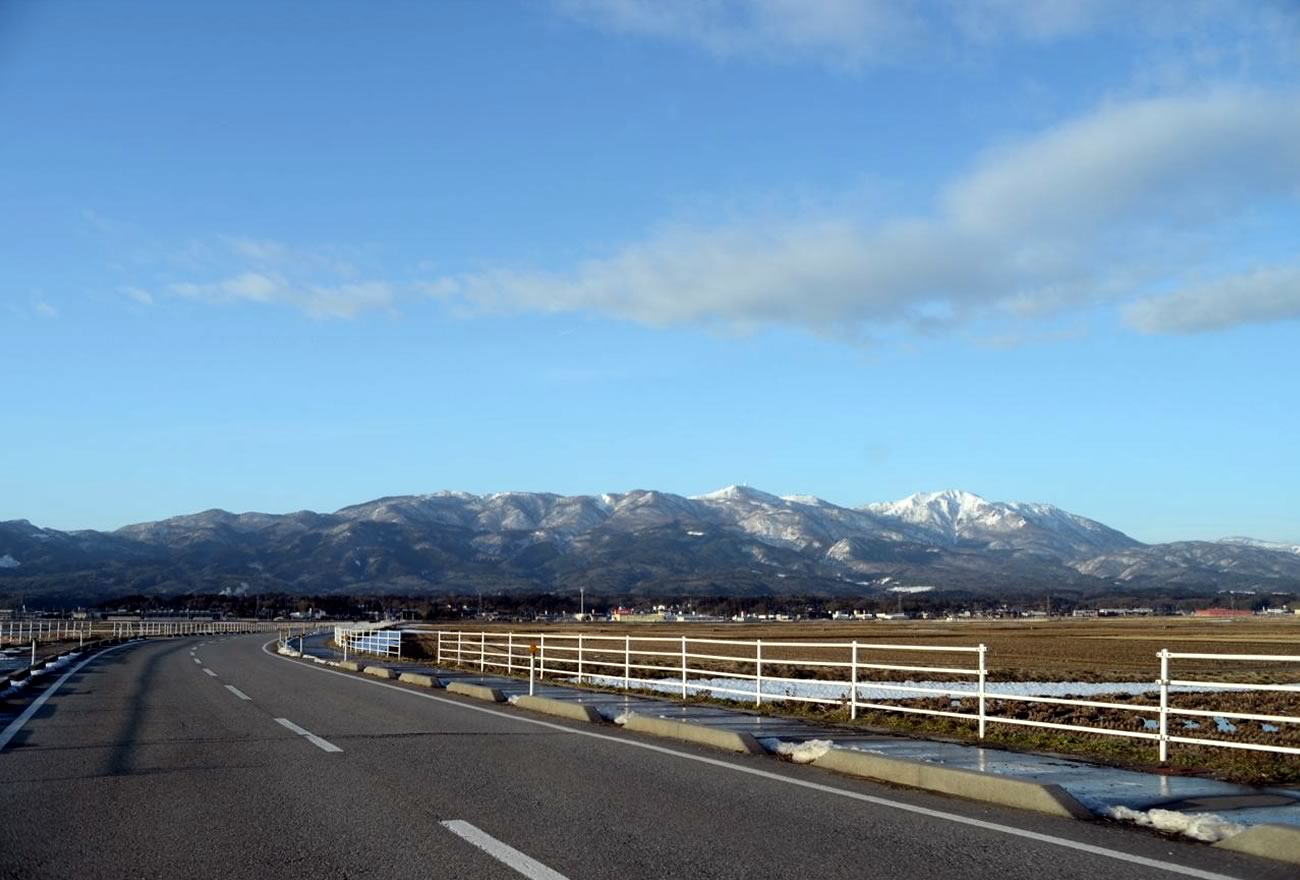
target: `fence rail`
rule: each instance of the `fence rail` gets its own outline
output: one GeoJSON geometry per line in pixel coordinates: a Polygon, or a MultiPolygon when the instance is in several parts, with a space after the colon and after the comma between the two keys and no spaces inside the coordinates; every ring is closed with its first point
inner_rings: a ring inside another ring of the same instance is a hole
{"type": "Polygon", "coordinates": [[[845,706],[852,720],[865,710],[956,718],[973,722],[982,740],[989,724],[1043,728],[1156,742],[1161,763],[1168,761],[1169,743],[1300,755],[1298,747],[1171,734],[1169,718],[1180,716],[1300,725],[1300,716],[1183,708],[1171,705],[1171,687],[1300,694],[1300,685],[1178,679],[1170,678],[1170,660],[1210,660],[1226,664],[1237,662],[1299,663],[1300,656],[1158,652],[1159,676],[1150,687],[1159,697],[1158,704],[1129,703],[989,691],[989,651],[985,645],[954,646],[883,644],[855,641],[742,640],[677,636],[606,635],[571,633],[526,633],[453,630],[414,630],[434,642],[435,662],[488,671],[527,675],[534,660],[536,674],[613,688],[668,690],[684,699],[698,693],[756,704],[786,701],[845,706]],[[1153,716],[1140,730],[1011,717],[1005,707],[1017,703],[1058,705],[1153,716]],[[916,695],[950,697],[949,708],[924,707],[864,697],[863,688],[899,694],[899,701],[916,695]],[[925,685],[873,680],[866,676],[879,673],[913,673],[932,677],[925,685]],[[801,670],[823,677],[813,678],[789,674],[801,670]],[[938,663],[921,662],[940,654],[938,663]]]}
{"type": "Polygon", "coordinates": [[[283,624],[261,621],[141,620],[122,621],[105,620],[38,619],[0,620],[0,645],[24,645],[36,642],[75,640],[82,641],[99,637],[118,638],[158,636],[211,635],[271,631],[283,624]]]}
{"type": "Polygon", "coordinates": [[[400,660],[402,631],[394,628],[394,622],[382,622],[375,624],[356,624],[338,625],[334,627],[334,641],[344,652],[345,660],[348,652],[367,654],[400,660]]]}

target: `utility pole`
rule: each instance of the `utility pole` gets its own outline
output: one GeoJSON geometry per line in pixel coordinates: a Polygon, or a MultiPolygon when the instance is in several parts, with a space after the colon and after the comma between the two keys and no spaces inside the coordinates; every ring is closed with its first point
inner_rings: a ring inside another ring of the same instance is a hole
{"type": "Polygon", "coordinates": [[[585,619],[585,587],[580,587],[580,619],[585,619]]]}

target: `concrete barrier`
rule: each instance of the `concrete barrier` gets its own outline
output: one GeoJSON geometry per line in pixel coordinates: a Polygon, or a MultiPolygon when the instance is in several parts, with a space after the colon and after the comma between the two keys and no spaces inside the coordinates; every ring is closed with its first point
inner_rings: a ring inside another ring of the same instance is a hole
{"type": "Polygon", "coordinates": [[[379,666],[368,666],[363,669],[365,674],[371,675],[379,678],[392,679],[396,677],[396,673],[391,668],[379,666]]]}
{"type": "Polygon", "coordinates": [[[486,686],[460,682],[451,682],[445,687],[448,692],[490,702],[504,702],[505,698],[500,690],[486,686]]]}
{"type": "Polygon", "coordinates": [[[365,665],[356,661],[340,661],[338,664],[339,668],[355,672],[361,672],[366,668],[365,665]]]}
{"type": "Polygon", "coordinates": [[[924,790],[1058,816],[1081,819],[1094,819],[1094,814],[1058,785],[1035,783],[1011,777],[842,749],[832,749],[812,762],[814,766],[849,775],[867,778],[924,790]]]}
{"type": "Polygon", "coordinates": [[[627,730],[704,745],[733,752],[759,755],[767,753],[751,734],[644,715],[631,714],[622,726],[627,730]]]}
{"type": "Polygon", "coordinates": [[[399,681],[430,688],[438,688],[443,687],[443,683],[439,679],[434,676],[425,674],[410,672],[402,672],[399,677],[399,681]]]}
{"type": "Polygon", "coordinates": [[[1244,831],[1216,844],[1217,848],[1278,860],[1300,865],[1300,827],[1276,824],[1263,824],[1249,827],[1244,831]]]}
{"type": "Polygon", "coordinates": [[[604,720],[592,706],[577,702],[524,695],[517,698],[515,705],[525,709],[572,720],[594,723],[600,723],[604,720]]]}

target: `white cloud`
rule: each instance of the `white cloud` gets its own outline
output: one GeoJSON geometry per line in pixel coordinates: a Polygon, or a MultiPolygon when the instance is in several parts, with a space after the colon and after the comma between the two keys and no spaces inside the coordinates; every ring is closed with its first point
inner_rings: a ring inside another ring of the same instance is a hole
{"type": "Polygon", "coordinates": [[[721,56],[786,54],[830,56],[842,63],[857,64],[891,55],[901,42],[909,42],[919,34],[920,22],[907,5],[891,0],[555,0],[559,10],[570,17],[607,31],[687,42],[721,56]]]}
{"type": "Polygon", "coordinates": [[[1300,319],[1300,265],[1262,266],[1249,272],[1187,287],[1168,295],[1146,298],[1127,306],[1124,311],[1125,320],[1131,326],[1143,332],[1185,334],[1212,331],[1240,325],[1300,319]]]}
{"type": "Polygon", "coordinates": [[[722,57],[745,56],[782,60],[803,59],[844,67],[894,62],[909,56],[927,56],[943,51],[1008,43],[1042,44],[1095,33],[1142,33],[1153,39],[1189,42],[1202,50],[1209,44],[1231,45],[1243,39],[1279,49],[1296,46],[1297,23],[1294,5],[1287,0],[1256,0],[1248,4],[1226,0],[1145,0],[1137,5],[1129,0],[936,0],[914,4],[899,0],[552,0],[554,8],[571,19],[608,32],[680,42],[722,57]]]}
{"type": "Polygon", "coordinates": [[[59,317],[59,311],[53,306],[42,299],[37,299],[32,304],[33,311],[42,318],[53,319],[59,317]]]}
{"type": "Polygon", "coordinates": [[[154,296],[148,291],[142,288],[131,286],[122,289],[122,293],[130,299],[139,304],[148,306],[154,304],[154,296]]]}
{"type": "Polygon", "coordinates": [[[1134,283],[1178,276],[1185,238],[1218,226],[1261,199],[1295,197],[1300,186],[1300,96],[1221,91],[1204,97],[1119,102],[992,153],[938,192],[932,214],[868,224],[848,216],[713,226],[671,226],[561,273],[499,268],[434,282],[435,294],[491,310],[592,311],[655,325],[703,321],[742,327],[765,324],[797,325],[823,332],[854,333],[869,325],[939,326],[996,312],[1030,316],[1052,313],[1069,304],[1111,300],[1128,292],[1134,283]]]}
{"type": "Polygon", "coordinates": [[[315,318],[351,318],[365,311],[394,309],[396,295],[392,285],[376,281],[329,284],[295,281],[281,275],[250,271],[218,281],[202,283],[184,282],[170,285],[168,290],[179,296],[216,302],[246,302],[287,305],[299,308],[315,318]]]}

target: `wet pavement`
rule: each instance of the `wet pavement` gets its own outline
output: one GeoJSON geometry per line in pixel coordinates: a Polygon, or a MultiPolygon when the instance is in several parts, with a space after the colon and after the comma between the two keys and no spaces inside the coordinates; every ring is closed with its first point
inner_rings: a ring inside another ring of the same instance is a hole
{"type": "MultiPolygon", "coordinates": [[[[874,734],[791,719],[760,715],[740,708],[681,703],[670,699],[588,691],[540,680],[534,684],[534,695],[590,705],[610,722],[628,712],[749,733],[759,740],[776,739],[792,743],[831,739],[836,747],[1059,785],[1094,812],[1103,816],[1109,808],[1122,807],[1144,811],[1155,808],[1200,813],[1215,813],[1241,825],[1276,823],[1300,826],[1300,787],[1257,788],[1198,777],[1150,773],[1113,768],[1058,756],[1022,753],[957,743],[874,734]]],[[[496,687],[508,698],[528,694],[528,680],[413,662],[401,663],[357,657],[370,665],[435,675],[445,682],[457,681],[496,687]]],[[[342,659],[342,654],[328,645],[329,633],[306,638],[306,655],[332,660],[342,659]]]]}

